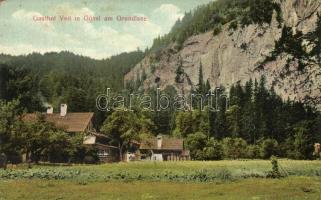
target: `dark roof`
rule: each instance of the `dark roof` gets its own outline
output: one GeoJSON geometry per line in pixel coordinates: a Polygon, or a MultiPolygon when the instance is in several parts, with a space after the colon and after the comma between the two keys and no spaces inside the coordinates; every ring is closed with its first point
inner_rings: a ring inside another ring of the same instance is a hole
{"type": "Polygon", "coordinates": [[[140,149],[153,150],[183,150],[183,139],[171,138],[166,137],[162,137],[162,144],[161,148],[158,148],[157,145],[157,139],[156,137],[154,138],[146,139],[142,141],[140,145],[140,149]]]}
{"type": "MultiPolygon", "coordinates": [[[[65,116],[64,117],[60,116],[60,113],[49,114],[45,114],[45,120],[49,122],[52,122],[56,127],[64,129],[67,132],[84,132],[88,126],[92,119],[94,113],[90,112],[85,112],[87,113],[69,113],[65,116]]],[[[36,121],[37,119],[37,114],[35,113],[24,114],[23,119],[25,121],[36,121]]]]}

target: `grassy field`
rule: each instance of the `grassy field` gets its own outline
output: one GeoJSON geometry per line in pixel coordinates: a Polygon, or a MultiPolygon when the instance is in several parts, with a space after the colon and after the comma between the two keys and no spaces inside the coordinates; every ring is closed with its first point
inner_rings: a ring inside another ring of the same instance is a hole
{"type": "Polygon", "coordinates": [[[270,161],[254,160],[244,161],[186,162],[162,162],[154,163],[150,162],[120,163],[101,165],[72,166],[68,167],[52,167],[34,166],[31,170],[21,167],[0,172],[0,200],[22,199],[26,200],[31,199],[226,199],[317,199],[321,200],[321,161],[301,161],[279,160],[280,171],[287,177],[279,179],[269,179],[264,177],[271,169],[270,161]]]}

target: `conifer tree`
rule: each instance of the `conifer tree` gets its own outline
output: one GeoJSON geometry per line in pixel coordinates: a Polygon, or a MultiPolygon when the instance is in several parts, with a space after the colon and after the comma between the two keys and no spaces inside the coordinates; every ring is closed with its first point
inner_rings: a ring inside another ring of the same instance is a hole
{"type": "Polygon", "coordinates": [[[245,90],[244,94],[245,100],[246,102],[250,102],[252,100],[253,90],[253,81],[251,78],[250,80],[246,82],[245,86],[245,90]]]}
{"type": "Polygon", "coordinates": [[[315,53],[317,56],[319,64],[321,64],[321,17],[319,13],[318,15],[318,19],[317,26],[315,31],[315,35],[317,35],[317,44],[315,48],[315,53]]]}
{"type": "Polygon", "coordinates": [[[205,93],[208,93],[211,89],[211,88],[208,78],[205,85],[205,93]]]}
{"type": "Polygon", "coordinates": [[[182,65],[182,60],[180,57],[178,68],[176,70],[176,75],[175,79],[176,83],[182,83],[182,79],[181,81],[182,75],[184,74],[183,63],[182,65]]]}
{"type": "Polygon", "coordinates": [[[204,90],[205,90],[204,86],[203,71],[202,62],[200,61],[199,73],[198,86],[198,90],[199,94],[204,94],[204,90]]]}

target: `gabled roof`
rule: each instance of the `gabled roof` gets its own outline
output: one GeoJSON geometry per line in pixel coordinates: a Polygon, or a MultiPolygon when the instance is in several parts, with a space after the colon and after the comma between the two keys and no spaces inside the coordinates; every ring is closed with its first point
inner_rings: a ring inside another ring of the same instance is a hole
{"type": "Polygon", "coordinates": [[[140,149],[149,150],[182,150],[184,149],[183,144],[183,139],[171,138],[166,137],[162,137],[162,143],[161,148],[158,148],[157,145],[157,139],[156,137],[154,138],[146,139],[142,141],[140,145],[140,149]]]}
{"type": "MultiPolygon", "coordinates": [[[[44,114],[45,118],[46,121],[51,122],[57,127],[63,129],[67,132],[84,132],[90,123],[93,117],[94,113],[90,112],[85,112],[87,113],[69,113],[65,116],[64,117],[60,116],[60,113],[48,114],[44,114]]],[[[23,116],[23,120],[26,121],[36,121],[37,119],[37,114],[35,113],[28,113],[23,116]]]]}

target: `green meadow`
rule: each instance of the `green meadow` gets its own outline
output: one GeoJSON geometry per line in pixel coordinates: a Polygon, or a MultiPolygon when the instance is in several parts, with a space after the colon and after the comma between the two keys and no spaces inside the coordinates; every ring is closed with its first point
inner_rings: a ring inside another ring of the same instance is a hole
{"type": "Polygon", "coordinates": [[[321,199],[321,161],[306,161],[278,160],[279,170],[283,178],[270,179],[266,176],[272,169],[271,162],[262,160],[240,160],[226,161],[217,161],[159,162],[145,162],[119,163],[99,165],[48,166],[37,165],[29,169],[25,166],[9,167],[7,171],[0,170],[0,200],[23,199],[27,200],[36,199],[274,199],[321,199]]]}

